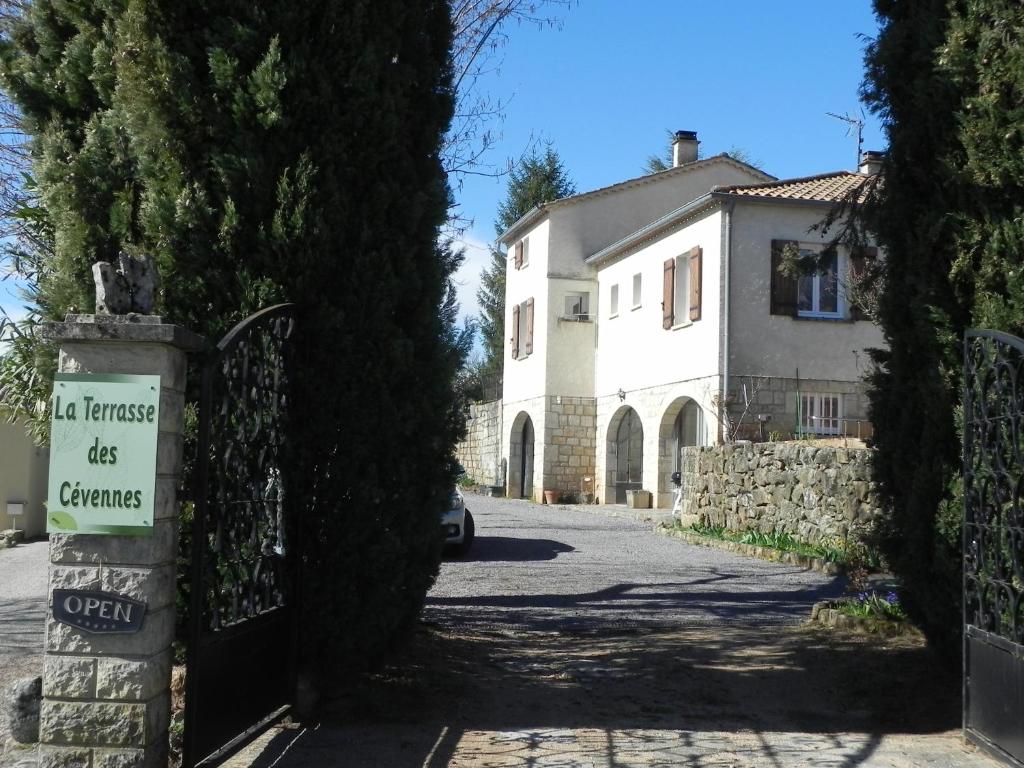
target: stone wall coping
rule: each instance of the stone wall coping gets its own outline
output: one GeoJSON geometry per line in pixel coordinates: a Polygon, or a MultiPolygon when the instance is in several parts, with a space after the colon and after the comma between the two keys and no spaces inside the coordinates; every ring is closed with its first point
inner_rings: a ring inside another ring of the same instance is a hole
{"type": "Polygon", "coordinates": [[[58,342],[124,342],[166,344],[190,352],[206,349],[206,338],[182,326],[164,323],[160,316],[133,314],[124,315],[68,314],[63,322],[46,323],[43,327],[43,337],[58,342]]]}

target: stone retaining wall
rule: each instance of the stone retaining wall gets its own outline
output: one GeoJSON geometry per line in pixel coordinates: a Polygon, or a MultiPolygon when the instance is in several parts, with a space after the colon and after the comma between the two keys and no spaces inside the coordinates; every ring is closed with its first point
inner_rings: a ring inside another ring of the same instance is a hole
{"type": "Polygon", "coordinates": [[[808,443],[760,443],[748,445],[727,445],[682,448],[683,522],[726,527],[730,531],[754,530],[789,534],[808,543],[832,540],[861,539],[881,510],[870,466],[872,450],[813,446],[808,443]]]}
{"type": "Polygon", "coordinates": [[[467,427],[467,435],[465,440],[456,446],[456,456],[465,469],[468,476],[483,485],[504,485],[504,477],[501,471],[501,423],[502,405],[500,401],[471,404],[467,427]]]}

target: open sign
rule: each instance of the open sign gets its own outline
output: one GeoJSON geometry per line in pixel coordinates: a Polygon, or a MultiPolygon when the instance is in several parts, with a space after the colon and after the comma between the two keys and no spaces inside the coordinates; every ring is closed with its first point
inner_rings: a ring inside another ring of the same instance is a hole
{"type": "Polygon", "coordinates": [[[53,616],[57,621],[88,632],[97,633],[135,633],[141,629],[146,608],[145,603],[118,594],[99,591],[64,589],[54,589],[53,594],[53,616]]]}

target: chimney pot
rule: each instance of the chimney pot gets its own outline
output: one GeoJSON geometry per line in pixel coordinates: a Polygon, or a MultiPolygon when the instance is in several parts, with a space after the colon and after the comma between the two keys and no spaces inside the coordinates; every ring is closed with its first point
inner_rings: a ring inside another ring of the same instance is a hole
{"type": "Polygon", "coordinates": [[[691,131],[680,130],[675,132],[673,144],[673,167],[677,167],[684,164],[695,162],[697,159],[699,142],[697,138],[697,132],[691,131]]]}

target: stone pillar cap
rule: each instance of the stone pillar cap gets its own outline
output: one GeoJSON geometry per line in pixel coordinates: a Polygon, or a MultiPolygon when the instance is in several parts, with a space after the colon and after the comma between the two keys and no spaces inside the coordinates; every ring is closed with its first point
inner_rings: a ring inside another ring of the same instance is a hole
{"type": "Polygon", "coordinates": [[[125,342],[167,344],[189,352],[206,349],[206,341],[204,337],[182,326],[164,323],[161,317],[152,315],[131,314],[122,315],[68,314],[63,322],[46,323],[42,326],[43,337],[56,342],[125,342]]]}

